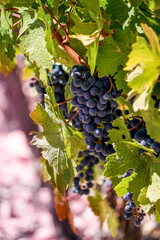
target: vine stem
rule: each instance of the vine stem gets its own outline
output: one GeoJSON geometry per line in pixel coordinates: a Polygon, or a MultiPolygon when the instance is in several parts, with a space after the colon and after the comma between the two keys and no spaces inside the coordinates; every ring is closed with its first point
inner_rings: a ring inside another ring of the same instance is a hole
{"type": "Polygon", "coordinates": [[[74,98],[74,97],[71,98],[63,102],[57,104],[58,106],[68,102],[74,98]]]}
{"type": "Polygon", "coordinates": [[[48,13],[49,13],[53,20],[54,19],[60,27],[64,32],[66,36],[67,39],[68,37],[68,33],[63,26],[58,20],[59,19],[55,18],[48,8],[43,4],[43,6],[48,13]]]}
{"type": "MultiPolygon", "coordinates": [[[[9,9],[4,9],[4,11],[18,11],[20,9],[14,8],[7,8],[9,9]]],[[[0,9],[0,11],[1,11],[1,10],[0,9]]]]}
{"type": "Polygon", "coordinates": [[[66,125],[75,117],[78,115],[78,111],[64,124],[66,125]]]}
{"type": "Polygon", "coordinates": [[[144,121],[142,120],[134,127],[127,130],[131,130],[130,131],[134,129],[138,126],[144,121]]]}
{"type": "MultiPolygon", "coordinates": [[[[83,64],[84,65],[89,69],[89,65],[74,51],[71,47],[69,43],[64,42],[64,40],[58,31],[55,27],[53,23],[53,36],[57,42],[67,53],[75,62],[79,65],[83,64]]],[[[54,16],[53,15],[48,8],[44,5],[43,6],[45,9],[50,15],[54,20],[54,16]]]]}

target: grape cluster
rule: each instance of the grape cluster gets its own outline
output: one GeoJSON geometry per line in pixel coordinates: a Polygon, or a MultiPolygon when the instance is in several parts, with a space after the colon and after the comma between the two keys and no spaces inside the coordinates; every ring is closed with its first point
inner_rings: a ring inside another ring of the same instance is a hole
{"type": "MultiPolygon", "coordinates": [[[[143,220],[145,213],[143,211],[136,207],[136,206],[132,198],[133,197],[133,193],[131,192],[127,192],[123,197],[123,198],[126,202],[125,210],[124,214],[124,218],[127,220],[129,220],[133,218],[131,217],[135,217],[135,226],[138,227],[141,225],[141,221],[143,220]]],[[[133,173],[134,169],[128,169],[130,170],[126,170],[128,171],[123,175],[121,176],[124,178],[128,177],[133,173]]]]}
{"type": "Polygon", "coordinates": [[[44,100],[44,96],[46,93],[46,89],[40,85],[39,81],[37,80],[35,79],[37,78],[33,78],[30,80],[34,81],[30,83],[30,87],[35,87],[37,91],[40,95],[41,100],[40,103],[41,103],[43,107],[45,107],[44,100]]]}
{"type": "Polygon", "coordinates": [[[133,198],[133,193],[129,192],[127,192],[123,197],[125,201],[126,199],[126,204],[125,208],[124,217],[126,220],[131,220],[133,216],[134,218],[135,216],[135,221],[134,223],[136,227],[140,227],[141,223],[144,218],[145,214],[143,211],[136,207],[135,203],[133,201],[132,196],[133,198]]]}
{"type": "Polygon", "coordinates": [[[94,165],[98,163],[99,159],[94,156],[87,150],[82,151],[79,151],[78,158],[77,160],[79,163],[76,168],[78,174],[75,178],[74,176],[73,185],[73,192],[78,194],[80,195],[84,195],[82,194],[88,195],[89,193],[89,189],[93,187],[93,183],[92,183],[94,171],[93,169],[94,165]]]}
{"type": "MultiPolygon", "coordinates": [[[[146,130],[145,123],[142,119],[136,117],[131,120],[128,120],[128,129],[130,129],[131,138],[133,139],[133,138],[139,143],[143,146],[149,148],[153,149],[155,153],[155,157],[156,156],[158,157],[160,153],[160,144],[153,139],[148,135],[146,130]]],[[[140,150],[139,155],[143,154],[144,151],[142,150],[140,150]]]]}
{"type": "Polygon", "coordinates": [[[83,123],[83,127],[84,129],[83,134],[85,138],[85,142],[87,145],[87,149],[102,161],[105,161],[107,156],[111,154],[115,153],[115,151],[112,144],[105,144],[110,140],[108,136],[108,130],[113,129],[112,121],[118,117],[122,116],[122,111],[116,107],[118,107],[118,103],[114,99],[120,98],[121,92],[116,89],[114,85],[114,79],[110,77],[102,77],[100,78],[91,76],[91,74],[84,65],[79,66],[75,65],[72,69],[70,74],[72,79],[71,86],[71,90],[74,96],[71,102],[73,106],[77,107],[80,121],[83,123]]]}
{"type": "MultiPolygon", "coordinates": [[[[68,81],[69,77],[69,75],[63,70],[62,65],[59,65],[53,64],[53,69],[50,75],[49,70],[48,72],[48,76],[49,84],[51,87],[54,86],[54,92],[56,103],[60,103],[65,101],[65,97],[64,95],[65,91],[65,87],[68,81]]],[[[36,77],[31,80],[35,82],[30,83],[30,87],[36,87],[37,92],[40,93],[41,102],[40,102],[45,109],[44,96],[46,93],[46,88],[42,86],[41,87],[40,81],[36,80],[38,78],[36,77]]],[[[67,105],[65,102],[64,104],[60,105],[61,110],[62,109],[64,116],[68,119],[70,118],[70,114],[68,114],[67,105]]]]}
{"type": "MultiPolygon", "coordinates": [[[[54,64],[52,65],[53,69],[51,73],[51,78],[49,72],[48,74],[49,84],[50,86],[54,86],[54,92],[56,103],[61,103],[65,101],[65,94],[64,96],[65,91],[65,87],[68,81],[69,77],[69,75],[63,70],[62,65],[58,65],[54,64]]],[[[68,113],[67,107],[67,103],[63,103],[65,104],[60,105],[61,110],[62,109],[64,115],[67,119],[71,116],[68,113]]]]}

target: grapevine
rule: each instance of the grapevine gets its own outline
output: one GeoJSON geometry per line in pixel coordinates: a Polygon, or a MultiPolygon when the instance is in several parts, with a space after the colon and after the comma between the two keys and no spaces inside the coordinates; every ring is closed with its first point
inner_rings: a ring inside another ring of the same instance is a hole
{"type": "Polygon", "coordinates": [[[109,206],[106,197],[108,189],[114,189],[116,195],[124,200],[124,221],[133,219],[136,227],[143,225],[143,220],[147,214],[155,214],[156,221],[160,222],[160,134],[160,41],[160,16],[159,11],[160,7],[158,1],[152,1],[96,0],[78,0],[74,1],[44,0],[15,1],[8,0],[0,2],[0,36],[1,42],[0,71],[5,74],[9,74],[14,69],[16,62],[16,56],[19,52],[25,56],[27,64],[24,71],[29,73],[31,89],[35,88],[40,97],[40,101],[30,115],[34,123],[42,126],[41,132],[34,132],[30,143],[40,149],[43,161],[41,173],[44,181],[49,180],[57,195],[68,201],[72,195],[86,195],[92,210],[100,219],[102,226],[107,214],[117,223],[112,235],[116,238],[118,230],[118,225],[116,217],[116,210],[109,206]],[[102,178],[110,184],[106,189],[106,195],[102,194],[103,182],[99,183],[102,178]],[[103,220],[101,210],[97,207],[103,205],[103,220]]]}

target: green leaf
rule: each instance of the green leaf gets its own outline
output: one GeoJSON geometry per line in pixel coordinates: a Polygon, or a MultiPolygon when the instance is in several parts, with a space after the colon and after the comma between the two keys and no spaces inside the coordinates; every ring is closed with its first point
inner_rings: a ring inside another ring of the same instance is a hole
{"type": "MultiPolygon", "coordinates": [[[[65,87],[65,99],[67,100],[72,98],[73,96],[73,95],[70,89],[70,85],[68,83],[65,87]]],[[[69,101],[68,100],[67,105],[68,112],[70,112],[73,106],[71,103],[71,101],[69,101]]]]}
{"type": "Polygon", "coordinates": [[[125,80],[127,72],[122,70],[118,71],[118,72],[114,77],[116,80],[116,85],[119,90],[122,89],[123,89],[123,92],[127,93],[131,90],[130,89],[127,84],[125,80]]]}
{"type": "Polygon", "coordinates": [[[52,66],[51,62],[52,58],[46,46],[45,36],[46,38],[45,29],[46,31],[44,22],[38,19],[36,19],[30,26],[28,30],[29,31],[24,34],[26,35],[21,37],[21,42],[20,46],[22,51],[22,53],[26,54],[31,62],[33,63],[35,62],[40,72],[40,78],[44,84],[45,85],[46,85],[47,79],[44,74],[44,71],[47,69],[52,70],[52,66]],[[45,77],[45,79],[42,78],[45,77]]]}
{"type": "Polygon", "coordinates": [[[88,64],[90,65],[90,69],[92,76],[95,70],[97,56],[98,48],[99,41],[97,38],[96,41],[88,46],[88,49],[86,54],[88,58],[88,64]]]}
{"type": "Polygon", "coordinates": [[[67,155],[70,160],[71,158],[71,161],[75,161],[77,158],[78,152],[79,150],[82,151],[86,149],[87,147],[85,143],[84,142],[85,139],[84,138],[81,132],[79,132],[76,130],[74,130],[74,135],[71,136],[69,140],[68,138],[66,149],[67,155]]]}
{"type": "Polygon", "coordinates": [[[60,2],[60,0],[48,0],[48,4],[53,8],[52,13],[54,17],[57,13],[60,2]]]}
{"type": "MultiPolygon", "coordinates": [[[[151,183],[148,187],[147,191],[146,196],[151,202],[158,202],[156,201],[160,199],[160,176],[156,175],[158,174],[154,172],[151,179],[152,182],[151,183]]],[[[160,168],[160,163],[159,166],[160,168]]]]}
{"type": "Polygon", "coordinates": [[[54,169],[56,172],[58,174],[64,171],[66,167],[67,156],[65,152],[65,150],[64,139],[61,130],[59,133],[60,126],[52,121],[52,120],[49,115],[43,108],[40,104],[37,104],[36,109],[29,115],[36,124],[40,124],[43,128],[43,131],[38,133],[37,131],[36,134],[33,138],[31,142],[31,144],[36,145],[37,147],[42,149],[41,153],[42,153],[43,158],[45,158],[54,169]]]}
{"type": "Polygon", "coordinates": [[[138,200],[140,203],[141,208],[143,209],[145,213],[148,213],[151,209],[153,205],[150,201],[146,196],[147,191],[147,187],[143,187],[145,188],[142,188],[140,194],[138,198],[138,200]]]}
{"type": "Polygon", "coordinates": [[[31,7],[32,4],[35,3],[35,0],[26,0],[28,1],[24,0],[10,0],[10,2],[11,2],[13,7],[31,7]]]}
{"type": "MultiPolygon", "coordinates": [[[[133,104],[133,108],[135,112],[139,109],[148,110],[150,97],[157,80],[160,70],[159,71],[160,63],[160,54],[158,53],[159,49],[158,41],[156,38],[155,34],[152,34],[153,38],[154,39],[150,40],[151,46],[149,46],[148,42],[143,38],[138,36],[137,38],[137,42],[132,45],[132,50],[130,54],[129,55],[129,59],[124,70],[132,70],[126,81],[128,82],[128,86],[134,91],[135,95],[139,94],[136,98],[133,104]],[[137,69],[135,67],[138,65],[137,69]]],[[[153,31],[147,30],[150,29],[145,26],[147,25],[143,25],[148,37],[148,32],[150,33],[154,33],[153,31]]],[[[150,36],[149,39],[151,38],[150,36]]]]}
{"type": "Polygon", "coordinates": [[[126,141],[127,140],[131,140],[129,130],[128,130],[126,125],[125,124],[124,119],[118,118],[114,120],[112,124],[113,128],[107,132],[109,132],[109,137],[111,142],[113,142],[122,141],[123,139],[122,135],[125,136],[126,141]],[[120,129],[115,129],[115,127],[118,128],[120,129]]]}
{"type": "Polygon", "coordinates": [[[15,66],[15,46],[17,43],[16,36],[15,38],[15,33],[13,33],[11,29],[7,30],[5,30],[0,27],[0,43],[1,41],[0,48],[0,53],[1,51],[0,58],[0,71],[4,73],[5,74],[7,74],[13,70],[15,66]]]}
{"type": "Polygon", "coordinates": [[[101,42],[102,46],[98,48],[97,65],[97,69],[99,73],[100,76],[114,75],[116,73],[117,69],[117,67],[121,65],[124,66],[127,60],[127,56],[130,51],[131,47],[130,48],[130,43],[134,42],[135,37],[134,36],[132,33],[127,30],[124,32],[123,32],[119,29],[117,30],[115,30],[114,38],[109,36],[107,37],[102,41],[101,42]]]}
{"type": "Polygon", "coordinates": [[[100,7],[102,7],[105,11],[106,8],[107,0],[99,0],[100,7]]]}
{"type": "MultiPolygon", "coordinates": [[[[4,30],[10,29],[11,27],[7,18],[8,13],[6,16],[6,14],[3,7],[1,7],[1,25],[4,30]]],[[[10,14],[9,15],[10,17],[10,14]]]]}
{"type": "Polygon", "coordinates": [[[47,17],[47,16],[44,11],[43,8],[43,4],[42,6],[41,0],[36,0],[38,1],[40,5],[39,10],[37,15],[39,19],[43,21],[45,24],[46,29],[45,34],[46,34],[45,39],[46,43],[46,47],[50,54],[55,58],[56,56],[56,51],[53,40],[52,39],[52,34],[51,29],[49,23],[49,21],[53,21],[52,20],[50,16],[50,14],[48,18],[47,17]]]}
{"type": "Polygon", "coordinates": [[[69,184],[71,179],[71,175],[69,169],[67,168],[64,173],[57,174],[54,170],[49,164],[48,161],[43,158],[41,158],[41,164],[42,166],[41,171],[42,177],[44,181],[50,181],[51,185],[52,183],[53,188],[57,187],[59,192],[65,195],[65,191],[69,184]]]}
{"type": "Polygon", "coordinates": [[[156,204],[155,215],[156,221],[159,222],[160,220],[160,200],[158,200],[156,204]]]}
{"type": "Polygon", "coordinates": [[[94,214],[99,217],[101,226],[102,227],[104,222],[106,218],[106,214],[109,213],[108,220],[109,229],[111,230],[112,236],[116,237],[117,235],[116,231],[118,227],[118,222],[116,217],[115,216],[115,211],[111,208],[109,206],[106,200],[102,198],[100,193],[96,190],[96,192],[95,190],[96,196],[88,196],[88,200],[91,208],[94,214]]]}
{"type": "Polygon", "coordinates": [[[55,61],[62,64],[63,65],[68,66],[66,67],[71,67],[77,63],[67,54],[65,50],[60,47],[56,41],[56,40],[53,39],[55,48],[56,48],[56,56],[55,61]]]}
{"type": "Polygon", "coordinates": [[[137,143],[126,142],[125,141],[121,142],[114,143],[114,147],[117,153],[107,157],[108,162],[105,166],[104,176],[108,177],[112,177],[121,176],[129,169],[134,169],[134,170],[133,174],[129,177],[122,179],[122,180],[115,188],[115,190],[119,196],[122,196],[129,191],[133,192],[133,198],[138,207],[139,203],[140,204],[137,199],[141,192],[141,189],[149,185],[150,181],[150,170],[151,164],[154,166],[155,157],[151,154],[148,154],[144,153],[141,157],[138,153],[139,149],[141,149],[141,145],[137,143]],[[116,154],[118,155],[118,161],[116,155],[116,154]]]}
{"type": "Polygon", "coordinates": [[[15,65],[15,59],[12,61],[10,60],[4,51],[2,53],[1,51],[0,58],[0,71],[4,73],[4,74],[8,74],[9,73],[14,69],[15,65]]]}
{"type": "Polygon", "coordinates": [[[80,0],[81,3],[89,13],[92,19],[97,23],[98,29],[99,30],[101,30],[103,26],[103,19],[101,13],[99,4],[99,0],[87,0],[89,1],[84,0],[80,0]]]}
{"type": "Polygon", "coordinates": [[[22,25],[19,32],[19,38],[31,25],[32,24],[33,24],[35,20],[36,22],[37,17],[36,15],[36,11],[28,9],[29,10],[25,10],[21,12],[21,16],[22,22],[21,20],[22,25]]]}
{"type": "Polygon", "coordinates": [[[108,0],[108,3],[106,7],[105,13],[107,14],[111,14],[111,17],[113,23],[115,23],[110,25],[113,27],[116,22],[116,20],[121,23],[125,22],[128,17],[128,13],[129,9],[127,5],[123,0],[117,0],[111,1],[113,0],[108,0]]]}
{"type": "Polygon", "coordinates": [[[136,7],[140,5],[141,4],[143,0],[130,0],[131,5],[136,7]]]}

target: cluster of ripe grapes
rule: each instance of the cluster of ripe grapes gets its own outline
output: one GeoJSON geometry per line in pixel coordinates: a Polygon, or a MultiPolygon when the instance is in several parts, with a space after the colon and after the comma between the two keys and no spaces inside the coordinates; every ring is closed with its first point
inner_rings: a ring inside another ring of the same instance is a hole
{"type": "Polygon", "coordinates": [[[133,216],[134,218],[135,216],[135,221],[134,223],[136,227],[140,227],[141,223],[144,218],[145,214],[143,211],[136,207],[136,206],[133,201],[132,196],[133,198],[133,193],[129,192],[127,192],[123,197],[125,201],[126,199],[126,204],[125,208],[124,217],[126,220],[131,220],[133,216]]]}
{"type": "MultiPolygon", "coordinates": [[[[54,86],[54,94],[56,102],[57,103],[61,103],[65,101],[65,97],[64,92],[65,94],[65,87],[68,81],[69,77],[69,75],[63,70],[62,65],[60,65],[52,64],[53,69],[50,75],[48,71],[48,76],[49,84],[51,87],[54,86]]],[[[67,108],[67,104],[65,103],[59,106],[62,110],[64,115],[68,120],[69,116],[67,108]]]]}
{"type": "MultiPolygon", "coordinates": [[[[124,214],[124,218],[127,220],[131,220],[133,216],[134,218],[135,216],[135,221],[134,223],[136,227],[139,227],[141,225],[141,221],[142,221],[145,215],[145,213],[143,211],[136,207],[136,206],[132,198],[133,197],[133,193],[131,192],[127,192],[123,197],[123,198],[126,202],[125,210],[124,214]]],[[[129,169],[124,175],[121,176],[124,178],[129,177],[133,172],[134,170],[133,169],[129,169]]]]}
{"type": "Polygon", "coordinates": [[[112,121],[118,117],[122,116],[122,111],[118,107],[118,103],[114,99],[120,98],[121,91],[116,90],[114,83],[114,79],[110,77],[104,77],[100,78],[91,76],[91,73],[83,65],[79,66],[75,65],[72,69],[70,74],[72,79],[71,86],[71,90],[74,96],[71,102],[78,110],[79,119],[83,124],[84,129],[83,134],[85,138],[85,142],[87,145],[87,149],[92,152],[94,156],[98,157],[100,161],[105,161],[107,156],[111,154],[115,153],[115,151],[112,144],[105,144],[110,140],[108,136],[108,130],[113,129],[112,121]]]}
{"type": "MultiPolygon", "coordinates": [[[[138,118],[134,118],[131,120],[127,119],[128,125],[128,129],[130,130],[131,138],[134,139],[143,146],[149,148],[153,149],[154,151],[155,156],[157,156],[158,157],[160,153],[160,145],[159,143],[154,140],[156,139],[150,138],[150,137],[147,133],[145,126],[145,122],[142,119],[138,118]]],[[[140,149],[139,154],[143,154],[144,151],[140,149]]]]}
{"type": "MultiPolygon", "coordinates": [[[[64,70],[63,71],[62,65],[58,65],[54,64],[52,65],[53,69],[51,73],[48,72],[48,78],[49,84],[51,87],[54,86],[54,94],[56,103],[64,103],[59,106],[61,108],[66,119],[69,119],[73,117],[76,113],[75,107],[72,108],[69,114],[68,112],[67,105],[65,97],[65,87],[68,82],[69,76],[64,70]]],[[[41,85],[39,79],[38,81],[36,76],[35,78],[32,78],[32,81],[35,81],[30,83],[30,87],[36,87],[37,92],[40,94],[41,101],[40,102],[45,109],[44,95],[45,97],[46,92],[46,88],[42,86],[41,85]]],[[[72,120],[72,125],[80,131],[83,131],[83,127],[82,123],[79,118],[79,115],[76,115],[72,120]]]]}
{"type": "Polygon", "coordinates": [[[74,176],[73,185],[72,191],[80,195],[84,195],[82,194],[88,195],[89,193],[89,189],[93,187],[93,182],[92,182],[94,178],[93,177],[94,171],[93,169],[94,165],[98,163],[99,162],[98,158],[97,158],[91,154],[88,150],[84,150],[83,152],[81,151],[79,151],[78,158],[77,160],[79,164],[77,165],[76,169],[78,173],[78,174],[75,178],[74,176]]]}

